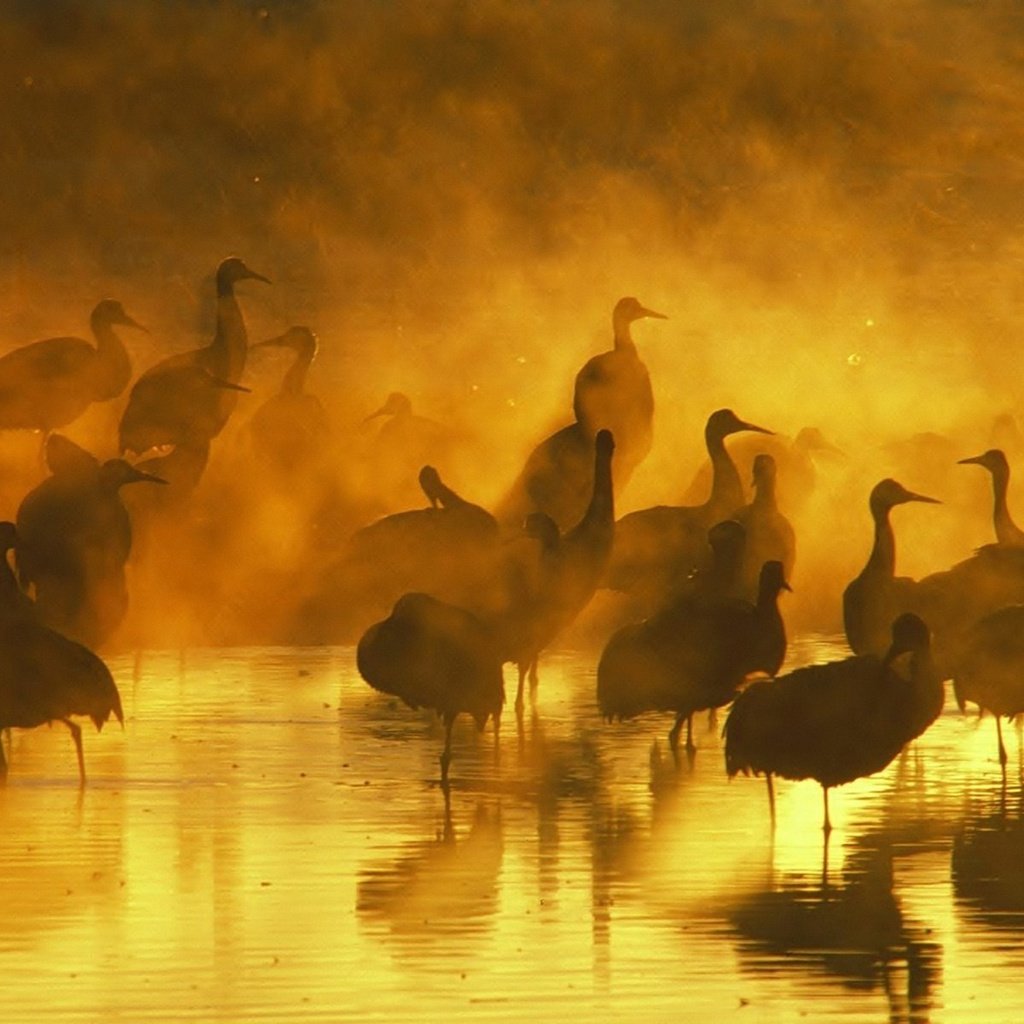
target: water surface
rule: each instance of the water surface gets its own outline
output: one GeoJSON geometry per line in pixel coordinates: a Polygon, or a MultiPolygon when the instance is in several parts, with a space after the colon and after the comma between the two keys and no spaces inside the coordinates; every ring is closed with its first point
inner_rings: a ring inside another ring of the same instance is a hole
{"type": "MultiPolygon", "coordinates": [[[[763,780],[725,777],[719,732],[700,721],[694,763],[675,766],[666,749],[667,716],[608,726],[595,712],[595,658],[568,652],[544,659],[536,708],[521,723],[507,713],[497,747],[467,719],[456,726],[450,802],[437,784],[443,733],[437,721],[374,692],[359,679],[350,648],[256,649],[145,654],[111,661],[125,703],[126,727],[85,734],[88,787],[79,792],[73,746],[63,726],[14,733],[9,782],[0,792],[0,958],[9,1021],[515,1020],[978,1021],[1024,1019],[1024,836],[1014,736],[1008,796],[1001,791],[993,723],[960,715],[951,702],[932,730],[884,773],[833,792],[834,830],[826,852],[817,784],[778,783],[778,826],[772,834],[763,780]]],[[[834,638],[803,637],[791,646],[793,663],[842,654],[834,638]]]]}

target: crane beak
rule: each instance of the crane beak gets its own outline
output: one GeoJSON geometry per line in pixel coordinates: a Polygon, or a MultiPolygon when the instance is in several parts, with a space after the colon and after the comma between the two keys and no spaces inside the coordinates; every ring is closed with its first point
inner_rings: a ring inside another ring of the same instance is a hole
{"type": "Polygon", "coordinates": [[[926,503],[942,504],[941,500],[913,492],[908,491],[904,501],[914,501],[926,503]]]}
{"type": "Polygon", "coordinates": [[[151,482],[165,485],[169,483],[166,479],[150,473],[140,470],[135,467],[131,467],[131,472],[127,481],[128,483],[139,482],[151,482]]]}
{"type": "Polygon", "coordinates": [[[769,435],[774,435],[774,431],[756,425],[745,421],[739,421],[739,428],[737,429],[743,430],[757,432],[769,435]]]}
{"type": "Polygon", "coordinates": [[[210,375],[209,382],[212,387],[244,393],[251,393],[251,389],[245,386],[228,381],[228,380],[210,375]]]}
{"type": "Polygon", "coordinates": [[[133,328],[143,333],[150,334],[151,332],[144,326],[126,314],[123,319],[118,322],[122,325],[133,328]]]}
{"type": "Polygon", "coordinates": [[[250,345],[250,349],[279,346],[283,347],[288,345],[287,335],[282,334],[254,344],[250,345]]]}
{"type": "Polygon", "coordinates": [[[382,407],[365,417],[361,422],[365,424],[381,416],[386,415],[388,411],[386,407],[382,407]]]}
{"type": "Polygon", "coordinates": [[[654,311],[645,307],[640,307],[640,316],[644,317],[660,319],[668,319],[668,316],[659,312],[654,311]]]}
{"type": "Polygon", "coordinates": [[[973,464],[984,465],[983,456],[976,456],[958,460],[958,464],[973,464]]]}
{"type": "Polygon", "coordinates": [[[253,279],[268,284],[272,284],[271,280],[265,276],[246,267],[247,272],[245,275],[245,279],[253,279]]]}

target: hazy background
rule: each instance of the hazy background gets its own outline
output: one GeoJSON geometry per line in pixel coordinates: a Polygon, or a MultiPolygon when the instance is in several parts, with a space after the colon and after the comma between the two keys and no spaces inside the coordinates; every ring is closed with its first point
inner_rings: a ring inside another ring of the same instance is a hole
{"type": "MultiPolygon", "coordinates": [[[[212,330],[212,272],[219,258],[234,252],[275,282],[239,289],[253,341],[302,322],[318,332],[322,351],[309,379],[340,427],[339,462],[358,444],[357,422],[398,388],[411,394],[416,410],[461,430],[462,458],[448,470],[461,491],[487,505],[502,495],[533,443],[570,418],[572,376],[588,357],[610,345],[612,304],[630,293],[672,319],[638,324],[634,332],[657,394],[655,447],[619,507],[676,501],[701,461],[703,420],[720,404],[787,435],[813,423],[848,452],[816,550],[837,549],[836,576],[859,569],[870,541],[866,490],[885,474],[956,505],[959,488],[977,498],[983,518],[968,525],[922,507],[896,512],[904,568],[926,572],[988,540],[987,481],[977,468],[949,468],[915,480],[914,455],[897,457],[877,445],[927,430],[945,435],[958,458],[988,448],[992,416],[1021,404],[1017,365],[1024,207],[1024,12],[1016,2],[880,0],[455,2],[9,1],[0,6],[0,349],[52,334],[83,333],[94,302],[111,294],[153,333],[126,338],[140,371],[160,356],[206,342],[212,330]],[[903,526],[930,520],[920,544],[903,526]]],[[[269,394],[287,362],[253,358],[248,383],[269,394]]]]}

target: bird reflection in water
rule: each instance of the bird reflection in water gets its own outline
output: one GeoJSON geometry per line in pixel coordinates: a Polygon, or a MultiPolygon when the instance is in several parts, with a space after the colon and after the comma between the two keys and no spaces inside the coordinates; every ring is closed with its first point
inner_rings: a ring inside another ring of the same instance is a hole
{"type": "Polygon", "coordinates": [[[953,842],[952,853],[952,877],[955,898],[961,909],[973,918],[979,919],[988,927],[1013,930],[1016,934],[1024,924],[1024,818],[1020,793],[1015,794],[1015,807],[1008,808],[1005,782],[1001,788],[998,807],[966,812],[953,842]]]}
{"type": "Polygon", "coordinates": [[[822,973],[840,979],[845,986],[866,992],[881,987],[889,1004],[889,1021],[922,1024],[930,1019],[932,996],[941,972],[942,947],[928,937],[930,930],[906,917],[893,890],[892,850],[884,847],[851,855],[844,868],[842,885],[831,884],[826,869],[820,878],[796,874],[773,878],[764,890],[738,899],[728,916],[736,935],[741,968],[751,973],[775,975],[785,972],[822,973]]]}
{"type": "Polygon", "coordinates": [[[371,932],[390,941],[396,954],[415,959],[418,953],[435,957],[439,948],[456,961],[472,954],[477,943],[487,934],[497,912],[504,843],[501,809],[478,803],[469,826],[460,837],[454,824],[450,803],[446,799],[443,820],[434,839],[406,843],[395,858],[361,869],[356,895],[356,912],[362,924],[371,932]]]}

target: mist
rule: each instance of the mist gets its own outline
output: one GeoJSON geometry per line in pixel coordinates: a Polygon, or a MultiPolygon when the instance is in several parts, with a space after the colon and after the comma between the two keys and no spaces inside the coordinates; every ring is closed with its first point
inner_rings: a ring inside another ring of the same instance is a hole
{"type": "MultiPolygon", "coordinates": [[[[502,497],[534,443],[571,420],[572,377],[588,357],[609,347],[613,303],[630,294],[671,318],[634,331],[656,396],[654,449],[619,497],[617,511],[678,501],[704,458],[701,429],[720,405],[787,436],[813,424],[847,453],[847,462],[823,468],[815,503],[799,524],[802,547],[794,588],[835,597],[864,561],[871,540],[866,494],[885,475],[947,502],[942,510],[911,509],[895,518],[902,572],[930,572],[991,539],[987,482],[975,470],[927,465],[908,439],[925,431],[943,436],[959,458],[985,450],[996,414],[1019,409],[1022,394],[1011,353],[1020,327],[1024,154],[1024,14],[1011,2],[874,2],[455,2],[29,2],[8,3],[0,20],[5,115],[0,128],[0,349],[56,334],[85,334],[89,311],[102,296],[116,297],[152,333],[127,339],[137,374],[165,355],[207,343],[213,328],[213,268],[233,252],[274,281],[239,293],[253,342],[306,323],[321,343],[306,387],[320,396],[336,430],[329,461],[345,508],[316,539],[327,548],[371,517],[408,506],[374,494],[376,425],[362,423],[394,390],[409,394],[416,412],[446,426],[454,439],[439,470],[461,494],[489,508],[502,497]]],[[[214,448],[198,502],[221,508],[226,487],[248,513],[245,529],[220,528],[198,559],[220,593],[248,592],[259,606],[309,545],[296,539],[296,503],[266,498],[265,481],[246,451],[245,418],[279,385],[288,357],[251,356],[238,409],[214,448]]],[[[36,437],[0,435],[7,517],[38,473],[36,437]]],[[[114,454],[120,402],[91,410],[65,432],[104,458],[114,454]]]]}

